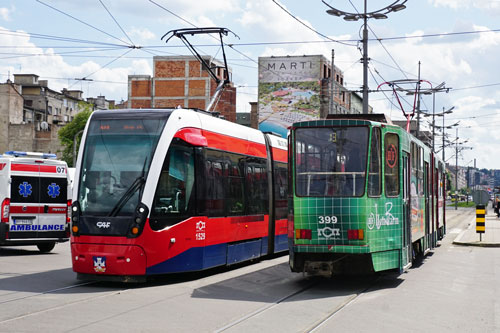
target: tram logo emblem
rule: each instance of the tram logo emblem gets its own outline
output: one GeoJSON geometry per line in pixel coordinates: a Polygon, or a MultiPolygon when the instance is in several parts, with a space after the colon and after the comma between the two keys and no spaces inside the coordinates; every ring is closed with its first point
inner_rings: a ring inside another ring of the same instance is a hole
{"type": "Polygon", "coordinates": [[[338,228],[325,227],[323,228],[319,228],[317,229],[318,233],[318,238],[321,239],[325,239],[336,238],[336,236],[340,236],[340,229],[338,228]]]}
{"type": "Polygon", "coordinates": [[[196,223],[196,231],[204,231],[205,229],[205,222],[201,221],[200,221],[196,223]]]}
{"type": "Polygon", "coordinates": [[[202,221],[200,221],[196,223],[196,226],[195,239],[200,241],[205,240],[205,229],[206,223],[202,221]]]}
{"type": "Polygon", "coordinates": [[[101,257],[93,256],[94,270],[98,273],[104,273],[106,270],[106,257],[101,257]]]}
{"type": "Polygon", "coordinates": [[[378,213],[378,206],[379,205],[375,204],[375,215],[373,212],[369,214],[367,225],[370,230],[375,228],[379,229],[383,226],[395,225],[399,224],[399,218],[393,216],[391,212],[393,205],[392,201],[385,204],[385,214],[381,216],[378,213]]]}

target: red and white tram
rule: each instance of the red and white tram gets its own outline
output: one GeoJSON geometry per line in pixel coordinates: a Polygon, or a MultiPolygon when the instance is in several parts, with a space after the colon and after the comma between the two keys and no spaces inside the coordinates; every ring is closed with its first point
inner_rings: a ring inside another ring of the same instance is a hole
{"type": "Polygon", "coordinates": [[[79,153],[74,182],[71,224],[71,248],[73,269],[80,279],[142,281],[149,275],[204,270],[215,266],[228,265],[274,253],[287,250],[287,142],[282,138],[217,118],[205,112],[185,109],[163,110],[141,110],[99,111],[93,113],[86,126],[79,153]]]}

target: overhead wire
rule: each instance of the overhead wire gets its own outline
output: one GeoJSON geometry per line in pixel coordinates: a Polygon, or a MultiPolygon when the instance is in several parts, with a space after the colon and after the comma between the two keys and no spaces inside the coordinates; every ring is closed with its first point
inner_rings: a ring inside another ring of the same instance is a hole
{"type": "Polygon", "coordinates": [[[105,5],[102,0],[98,0],[105,9],[106,10],[113,20],[118,26],[124,34],[128,39],[130,41],[131,45],[135,45],[135,44],[131,39],[130,37],[126,32],[121,26],[112,14],[105,5]]]}
{"type": "Polygon", "coordinates": [[[44,2],[40,0],[35,0],[41,4],[46,6],[58,12],[75,20],[81,23],[110,37],[120,41],[125,44],[130,45],[132,45],[125,41],[98,28],[86,22],[75,17],[44,2]]]}
{"type": "MultiPolygon", "coordinates": [[[[169,13],[180,19],[188,24],[193,27],[198,28],[197,26],[178,15],[176,14],[172,11],[152,0],[149,0],[150,2],[163,9],[169,13]]],[[[255,63],[259,66],[265,69],[266,68],[262,66],[256,61],[242,52],[234,48],[234,44],[230,44],[222,42],[221,40],[222,43],[230,48],[237,53],[255,63]]],[[[267,70],[279,76],[280,76],[279,73],[274,72],[274,71],[267,69],[265,70],[267,70]]],[[[215,37],[210,35],[213,38],[217,40],[215,37]]],[[[193,45],[193,47],[195,46],[197,45],[193,45]]]]}
{"type": "Polygon", "coordinates": [[[87,44],[101,45],[112,46],[128,47],[128,45],[118,44],[105,42],[85,40],[86,39],[79,39],[50,35],[36,33],[30,32],[23,32],[13,31],[5,29],[0,29],[0,34],[4,35],[8,35],[28,37],[35,39],[42,39],[59,41],[66,42],[78,43],[87,44]]]}
{"type": "Polygon", "coordinates": [[[349,44],[345,42],[342,42],[338,40],[335,40],[316,30],[304,23],[304,22],[294,15],[275,0],[272,0],[277,6],[294,19],[302,25],[304,26],[318,35],[332,42],[338,43],[349,46],[357,46],[355,45],[349,44]]]}
{"type": "MultiPolygon", "coordinates": [[[[102,66],[97,70],[87,75],[81,79],[79,80],[85,81],[89,77],[104,69],[105,68],[121,58],[130,52],[134,50],[133,49],[129,49],[123,54],[122,55],[117,57],[111,61],[102,66]]],[[[70,86],[71,88],[76,82],[70,86]]]]}

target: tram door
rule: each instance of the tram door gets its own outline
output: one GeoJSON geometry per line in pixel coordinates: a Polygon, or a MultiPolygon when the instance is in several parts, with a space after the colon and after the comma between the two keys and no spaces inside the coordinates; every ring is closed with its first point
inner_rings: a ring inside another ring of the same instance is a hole
{"type": "Polygon", "coordinates": [[[413,254],[412,254],[411,231],[411,218],[410,220],[411,205],[410,172],[410,161],[409,154],[403,151],[403,220],[403,255],[403,269],[408,269],[411,265],[413,254]]]}

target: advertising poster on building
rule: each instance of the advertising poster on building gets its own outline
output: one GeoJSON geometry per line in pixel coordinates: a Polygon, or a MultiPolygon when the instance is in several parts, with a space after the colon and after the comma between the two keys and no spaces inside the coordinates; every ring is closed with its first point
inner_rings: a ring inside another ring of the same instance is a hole
{"type": "Polygon", "coordinates": [[[295,122],[319,119],[320,111],[320,62],[321,56],[292,56],[288,57],[259,57],[259,84],[258,88],[259,110],[259,129],[264,132],[273,132],[286,138],[288,127],[295,122]]]}

